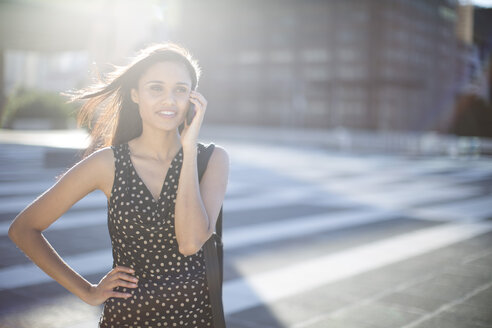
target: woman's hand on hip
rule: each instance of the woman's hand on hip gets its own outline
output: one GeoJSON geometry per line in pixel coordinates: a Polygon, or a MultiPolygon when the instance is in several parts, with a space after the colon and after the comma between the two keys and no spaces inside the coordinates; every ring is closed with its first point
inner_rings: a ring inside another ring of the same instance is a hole
{"type": "Polygon", "coordinates": [[[134,271],[133,269],[122,266],[117,266],[110,271],[107,275],[102,278],[99,284],[91,286],[87,295],[87,296],[82,300],[91,305],[99,305],[105,302],[109,297],[122,298],[126,299],[133,295],[130,293],[118,292],[113,290],[113,288],[118,287],[136,288],[137,286],[138,279],[131,275],[134,271]]]}

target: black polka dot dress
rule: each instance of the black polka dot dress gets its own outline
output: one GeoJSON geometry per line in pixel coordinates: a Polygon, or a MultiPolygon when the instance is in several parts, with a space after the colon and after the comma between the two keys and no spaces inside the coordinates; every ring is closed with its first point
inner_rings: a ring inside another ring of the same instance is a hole
{"type": "MultiPolygon", "coordinates": [[[[179,251],[174,229],[174,214],[176,193],[183,157],[182,147],[172,160],[163,184],[159,199],[155,200],[152,195],[138,175],[132,163],[128,143],[112,146],[115,159],[115,174],[114,183],[108,206],[108,226],[113,250],[113,268],[118,265],[130,267],[135,270],[134,276],[139,277],[138,288],[117,287],[113,290],[133,294],[128,298],[109,298],[105,301],[99,324],[100,328],[109,327],[213,327],[212,312],[208,294],[204,257],[202,249],[193,255],[184,257],[179,251]]],[[[206,147],[199,142],[197,156],[206,147]]]]}

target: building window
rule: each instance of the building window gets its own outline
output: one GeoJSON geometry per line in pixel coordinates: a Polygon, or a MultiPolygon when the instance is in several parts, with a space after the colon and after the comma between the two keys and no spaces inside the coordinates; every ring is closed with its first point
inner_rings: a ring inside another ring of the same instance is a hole
{"type": "Polygon", "coordinates": [[[238,61],[240,64],[247,65],[256,64],[260,63],[263,59],[263,55],[258,51],[243,51],[238,54],[238,61]]]}
{"type": "Polygon", "coordinates": [[[270,52],[269,56],[269,60],[274,63],[290,63],[294,60],[294,56],[292,52],[293,51],[285,50],[278,50],[270,52]]]}
{"type": "Polygon", "coordinates": [[[302,60],[308,63],[322,63],[327,62],[331,59],[329,51],[326,49],[322,49],[310,48],[312,49],[308,49],[302,50],[300,55],[302,60]]]}
{"type": "Polygon", "coordinates": [[[303,69],[303,74],[306,80],[313,81],[326,81],[330,79],[331,77],[330,70],[328,65],[324,65],[321,64],[317,65],[306,65],[303,69]]]}

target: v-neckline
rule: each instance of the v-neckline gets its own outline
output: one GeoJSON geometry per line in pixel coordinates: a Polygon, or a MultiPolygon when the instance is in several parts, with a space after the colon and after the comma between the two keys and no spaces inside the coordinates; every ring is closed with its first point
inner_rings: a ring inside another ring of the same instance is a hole
{"type": "Polygon", "coordinates": [[[129,146],[127,141],[127,143],[125,143],[129,160],[129,162],[133,169],[135,174],[140,181],[152,200],[153,203],[159,203],[160,200],[165,188],[166,183],[170,174],[170,170],[178,156],[181,152],[182,151],[182,147],[181,145],[178,151],[173,157],[167,169],[158,197],[158,199],[155,199],[152,193],[139,174],[131,158],[131,154],[129,146]]]}

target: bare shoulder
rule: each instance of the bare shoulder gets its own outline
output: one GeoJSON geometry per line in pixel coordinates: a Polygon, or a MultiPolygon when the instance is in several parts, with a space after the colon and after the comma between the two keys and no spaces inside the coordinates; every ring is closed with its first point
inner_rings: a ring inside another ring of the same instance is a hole
{"type": "Polygon", "coordinates": [[[219,145],[216,144],[210,158],[211,163],[214,165],[229,166],[229,161],[230,161],[228,152],[226,150],[223,146],[219,145]]]}
{"type": "Polygon", "coordinates": [[[92,153],[77,164],[84,166],[89,170],[93,172],[98,182],[98,188],[104,192],[109,199],[109,195],[110,196],[114,178],[115,164],[114,165],[115,160],[113,150],[109,147],[104,147],[92,153]]]}
{"type": "Polygon", "coordinates": [[[220,145],[215,144],[214,148],[208,163],[207,168],[204,174],[218,181],[223,180],[227,181],[228,179],[230,162],[229,155],[225,148],[220,145]]]}
{"type": "Polygon", "coordinates": [[[229,155],[225,148],[216,144],[211,155],[206,169],[200,183],[200,190],[205,207],[209,218],[211,218],[210,225],[211,227],[215,227],[216,222],[220,210],[224,200],[229,178],[229,155]]]}
{"type": "Polygon", "coordinates": [[[112,149],[108,146],[97,150],[88,156],[86,159],[91,161],[94,162],[94,165],[110,166],[114,164],[114,154],[112,149]]]}
{"type": "Polygon", "coordinates": [[[93,169],[98,169],[104,171],[102,172],[114,170],[114,157],[113,150],[109,147],[104,147],[92,153],[88,156],[80,161],[77,165],[83,165],[91,167],[93,169]]]}

